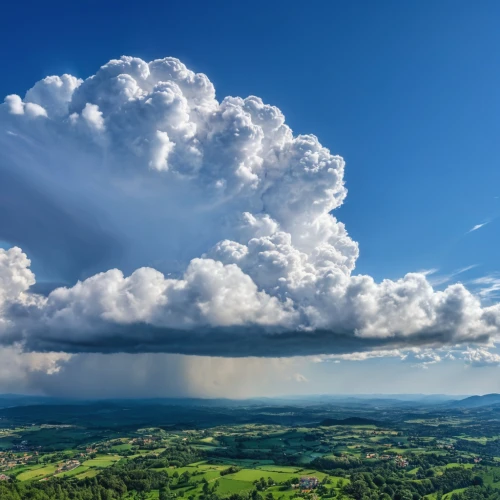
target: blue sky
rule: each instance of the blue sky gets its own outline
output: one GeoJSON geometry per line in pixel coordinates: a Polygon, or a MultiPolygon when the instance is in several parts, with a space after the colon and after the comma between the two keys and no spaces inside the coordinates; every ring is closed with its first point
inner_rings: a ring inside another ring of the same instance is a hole
{"type": "MultiPolygon", "coordinates": [[[[372,276],[376,282],[399,279],[408,272],[426,271],[429,282],[439,289],[461,280],[472,292],[489,286],[496,290],[484,296],[486,306],[500,299],[500,266],[497,258],[500,239],[500,151],[499,130],[500,102],[499,3],[494,1],[383,2],[316,2],[255,1],[250,3],[222,1],[85,2],[85,10],[77,3],[51,1],[42,3],[30,1],[3,5],[2,17],[8,21],[0,32],[0,44],[4,70],[0,82],[0,95],[23,94],[45,76],[67,73],[85,80],[109,60],[127,54],[147,61],[168,56],[179,58],[190,70],[206,74],[215,87],[217,98],[254,95],[281,109],[295,135],[315,133],[322,145],[345,159],[348,197],[333,213],[343,223],[361,251],[353,273],[372,276]]],[[[321,392],[482,392],[500,390],[494,379],[500,360],[497,349],[469,351],[467,346],[454,347],[455,336],[433,351],[411,351],[421,344],[409,342],[406,350],[386,353],[382,334],[371,347],[381,353],[360,361],[343,359],[341,350],[324,359],[276,362],[258,368],[265,375],[285,374],[282,383],[266,392],[311,392],[305,380],[315,383],[321,392]],[[465,363],[451,363],[457,357],[465,363]]],[[[176,245],[161,232],[161,226],[140,219],[156,202],[130,209],[117,195],[116,210],[128,224],[103,208],[106,200],[97,193],[95,202],[111,219],[101,222],[99,212],[88,212],[89,219],[73,218],[76,205],[64,204],[76,193],[79,203],[91,196],[82,182],[82,189],[59,194],[50,214],[62,205],[61,228],[73,221],[70,247],[78,253],[78,234],[89,235],[81,251],[98,254],[106,265],[80,258],[81,265],[89,266],[79,278],[117,266],[127,274],[140,266],[149,265],[164,271],[160,253],[176,245]],[[134,230],[134,255],[122,259],[115,244],[121,230],[129,238],[134,230]],[[156,253],[146,248],[148,240],[159,248],[156,253]]],[[[40,228],[25,247],[39,281],[63,281],[73,286],[75,275],[67,276],[57,245],[50,246],[57,229],[54,223],[44,244],[40,228]],[[60,274],[41,257],[51,252],[60,266],[60,274]],[[41,252],[31,252],[30,243],[41,252]]],[[[101,358],[71,353],[73,362],[56,356],[44,361],[49,371],[58,363],[68,363],[68,380],[89,369],[99,373],[101,358]]],[[[218,388],[230,372],[254,372],[256,360],[223,363],[216,371],[208,360],[205,369],[213,375],[213,386],[218,388]]],[[[200,255],[218,240],[201,222],[191,230],[203,242],[182,256],[188,260],[200,255]]],[[[0,217],[0,249],[12,246],[2,232],[8,223],[24,225],[30,216],[12,209],[13,217],[0,217]]],[[[57,179],[50,187],[32,180],[30,187],[49,199],[66,180],[57,179]]],[[[214,394],[184,367],[187,379],[196,379],[195,388],[173,389],[199,395],[214,394]]],[[[18,390],[58,392],[45,380],[18,390]]],[[[180,223],[178,247],[192,233],[180,223]]],[[[147,354],[137,353],[137,364],[148,365],[147,354]]],[[[177,210],[192,216],[189,206],[180,201],[177,210]]],[[[115,366],[129,367],[129,360],[118,356],[115,366]]],[[[263,386],[251,386],[248,395],[258,395],[263,386]]],[[[92,124],[102,129],[96,108],[92,124]]],[[[16,391],[16,385],[3,385],[0,372],[0,386],[16,391]]],[[[78,108],[77,118],[83,123],[85,112],[78,108]]],[[[29,172],[37,180],[36,161],[29,172]]],[[[171,266],[172,274],[185,271],[171,266]]],[[[191,354],[176,347],[174,353],[191,354]]],[[[185,365],[175,357],[174,366],[185,365]]]]}
{"type": "Polygon", "coordinates": [[[256,95],[281,108],[295,133],[315,133],[323,144],[346,159],[348,198],[337,214],[361,248],[357,269],[378,279],[395,278],[409,271],[432,268],[448,272],[474,264],[479,266],[464,276],[463,280],[497,271],[497,251],[500,235],[497,217],[500,213],[500,182],[498,129],[500,68],[498,20],[500,9],[498,2],[441,1],[437,2],[309,2],[306,7],[298,2],[252,2],[251,6],[238,2],[150,2],[139,7],[136,2],[86,2],[87,7],[55,1],[47,2],[7,3],[3,8],[4,18],[9,20],[0,33],[4,69],[0,91],[4,95],[29,89],[35,81],[47,75],[68,72],[82,78],[90,75],[106,60],[128,53],[148,60],[167,55],[178,57],[192,69],[207,73],[216,86],[218,97],[256,95]],[[465,234],[472,226],[489,221],[488,225],[471,234],[465,234]]]}

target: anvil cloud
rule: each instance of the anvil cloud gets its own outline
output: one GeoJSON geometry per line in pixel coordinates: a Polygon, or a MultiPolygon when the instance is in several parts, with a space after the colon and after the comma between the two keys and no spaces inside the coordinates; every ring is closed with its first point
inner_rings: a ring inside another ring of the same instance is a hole
{"type": "Polygon", "coordinates": [[[354,274],[359,247],[332,213],[346,198],[343,158],[331,154],[314,135],[294,135],[280,110],[257,97],[216,99],[214,86],[205,75],[192,72],[174,57],[148,62],[124,56],[105,65],[94,75],[83,81],[69,75],[52,76],[36,83],[24,96],[8,95],[0,109],[0,209],[0,239],[13,244],[12,248],[0,251],[0,343],[38,352],[159,352],[225,356],[285,356],[344,353],[417,347],[438,347],[487,342],[499,333],[500,305],[485,306],[460,283],[435,291],[423,273],[411,273],[398,280],[376,283],[372,277],[354,274]],[[37,294],[29,258],[41,261],[57,280],[69,283],[45,295],[37,294]]]}

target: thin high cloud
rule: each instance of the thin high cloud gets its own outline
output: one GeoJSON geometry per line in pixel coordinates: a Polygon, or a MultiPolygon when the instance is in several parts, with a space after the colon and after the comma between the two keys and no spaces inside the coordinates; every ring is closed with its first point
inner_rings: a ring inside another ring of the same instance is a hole
{"type": "Polygon", "coordinates": [[[215,99],[215,88],[206,75],[194,73],[173,57],[151,62],[127,56],[110,62],[84,81],[69,75],[49,77],[35,84],[23,98],[11,94],[0,108],[0,123],[5,133],[0,135],[0,172],[6,194],[11,184],[26,193],[36,191],[38,197],[27,197],[23,204],[7,196],[3,202],[10,221],[0,221],[0,239],[19,245],[0,252],[0,343],[29,351],[117,353],[161,352],[215,356],[290,356],[361,352],[387,349],[424,348],[487,342],[500,331],[500,305],[482,306],[480,299],[458,283],[436,292],[425,273],[409,273],[400,279],[377,282],[370,276],[354,274],[359,246],[331,212],[342,205],[347,193],[344,183],[344,160],[324,147],[314,135],[294,135],[279,108],[265,104],[258,97],[215,99]],[[58,280],[72,283],[43,296],[32,292],[36,282],[28,256],[39,260],[58,280]],[[28,215],[34,213],[45,224],[40,227],[28,215]]]}
{"type": "Polygon", "coordinates": [[[478,230],[483,227],[490,223],[489,222],[489,221],[483,223],[477,224],[474,226],[468,231],[467,230],[467,234],[478,230]]]}
{"type": "Polygon", "coordinates": [[[429,281],[433,286],[437,286],[445,284],[450,282],[454,280],[458,276],[471,270],[477,267],[477,264],[467,266],[463,267],[451,272],[451,273],[439,275],[437,269],[433,269],[426,272],[426,275],[430,276],[429,281]]]}
{"type": "Polygon", "coordinates": [[[500,295],[500,274],[493,274],[477,278],[471,281],[472,286],[476,287],[476,293],[481,297],[487,299],[498,298],[500,295]]]}

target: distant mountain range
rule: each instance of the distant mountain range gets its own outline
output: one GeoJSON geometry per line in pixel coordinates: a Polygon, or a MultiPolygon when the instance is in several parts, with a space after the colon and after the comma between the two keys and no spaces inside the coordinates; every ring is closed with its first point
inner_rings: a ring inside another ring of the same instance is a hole
{"type": "MultiPolygon", "coordinates": [[[[481,397],[476,395],[471,398],[464,396],[432,395],[418,394],[397,394],[321,395],[306,395],[275,397],[266,397],[243,399],[205,398],[179,398],[107,399],[106,402],[114,404],[124,404],[136,406],[147,405],[157,405],[203,407],[282,407],[288,405],[292,407],[306,407],[321,405],[374,408],[379,409],[386,407],[402,407],[446,405],[451,408],[456,404],[481,397]]],[[[11,394],[0,394],[0,408],[37,405],[82,405],[105,401],[102,400],[85,400],[69,398],[11,394]]],[[[490,395],[498,396],[500,404],[500,395],[490,395]]],[[[483,404],[495,404],[487,402],[483,404]]],[[[482,403],[475,406],[483,406],[482,403]]],[[[455,406],[459,408],[467,406],[455,406]]],[[[471,407],[475,407],[471,402],[471,407]]]]}
{"type": "Polygon", "coordinates": [[[444,404],[448,407],[460,409],[461,408],[465,409],[468,408],[476,408],[495,405],[500,404],[500,394],[493,393],[481,396],[472,396],[456,401],[452,401],[444,404]]]}

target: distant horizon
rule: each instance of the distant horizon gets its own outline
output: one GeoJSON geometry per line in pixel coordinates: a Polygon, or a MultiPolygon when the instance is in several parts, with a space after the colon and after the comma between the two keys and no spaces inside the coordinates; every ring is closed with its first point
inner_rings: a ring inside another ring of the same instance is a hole
{"type": "Polygon", "coordinates": [[[463,398],[477,396],[497,395],[500,393],[468,394],[421,393],[344,393],[319,394],[302,395],[298,394],[267,396],[260,396],[244,397],[240,398],[232,397],[186,396],[162,396],[140,397],[111,397],[83,398],[68,396],[55,396],[42,394],[14,393],[0,393],[0,398],[7,397],[32,397],[52,399],[71,400],[120,400],[153,400],[157,399],[174,400],[215,400],[244,401],[274,399],[307,399],[324,397],[341,398],[371,398],[378,399],[382,397],[431,397],[463,398]]]}

